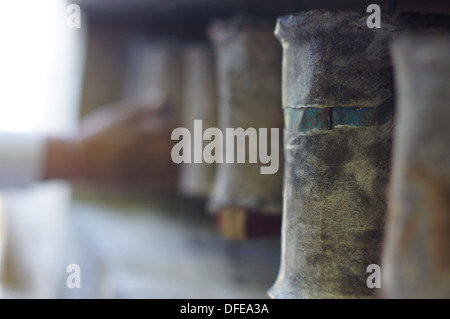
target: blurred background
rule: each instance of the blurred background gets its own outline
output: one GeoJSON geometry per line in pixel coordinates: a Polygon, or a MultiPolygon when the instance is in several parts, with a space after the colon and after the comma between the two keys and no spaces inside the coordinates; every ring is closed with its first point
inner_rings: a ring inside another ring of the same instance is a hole
{"type": "MultiPolygon", "coordinates": [[[[209,186],[204,189],[196,189],[188,183],[198,179],[210,184],[213,172],[199,174],[187,178],[182,186],[170,191],[138,189],[119,191],[70,185],[61,181],[41,183],[19,190],[3,191],[1,281],[3,298],[267,298],[267,290],[273,283],[278,272],[280,256],[280,232],[264,232],[258,236],[226,236],[218,229],[216,216],[206,211],[209,186]],[[81,269],[81,289],[68,289],[66,266],[77,263],[81,269]]],[[[0,13],[0,30],[2,45],[0,64],[0,129],[13,132],[32,132],[38,134],[67,134],[76,130],[80,119],[99,107],[126,98],[162,96],[168,99],[174,108],[173,116],[182,118],[187,105],[204,105],[203,112],[209,118],[215,119],[216,95],[214,64],[207,29],[216,19],[226,19],[239,15],[268,19],[274,26],[278,16],[298,11],[319,8],[364,11],[372,1],[218,0],[84,0],[75,1],[49,0],[43,1],[16,0],[2,2],[0,13]],[[81,9],[81,28],[68,28],[68,4],[78,4],[81,9]]],[[[446,13],[450,12],[444,1],[377,1],[383,11],[391,8],[446,13]]]]}

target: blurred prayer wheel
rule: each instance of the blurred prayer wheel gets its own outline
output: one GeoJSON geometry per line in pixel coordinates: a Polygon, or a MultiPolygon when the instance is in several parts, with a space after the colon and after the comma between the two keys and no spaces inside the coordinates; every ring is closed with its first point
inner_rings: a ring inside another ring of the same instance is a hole
{"type": "Polygon", "coordinates": [[[226,238],[235,239],[243,239],[248,237],[276,235],[280,233],[282,192],[282,158],[280,132],[275,144],[271,139],[272,129],[281,130],[283,121],[280,108],[281,94],[281,48],[273,34],[273,25],[264,21],[241,18],[236,18],[226,21],[218,21],[209,28],[209,35],[215,48],[219,103],[219,126],[225,135],[226,128],[247,130],[256,129],[258,141],[251,141],[250,137],[243,142],[237,142],[236,152],[245,151],[245,163],[223,161],[225,163],[218,164],[213,188],[209,201],[209,209],[218,215],[219,226],[226,238]],[[267,154],[277,155],[277,171],[270,174],[261,174],[261,166],[270,165],[261,163],[260,159],[255,163],[250,163],[250,158],[257,158],[261,153],[261,143],[266,148],[267,154]],[[261,128],[267,128],[266,135],[262,137],[261,128]],[[261,138],[267,138],[265,144],[261,142],[261,138]]]}
{"type": "Polygon", "coordinates": [[[179,44],[174,40],[169,39],[165,40],[149,38],[136,38],[129,41],[128,45],[126,73],[124,77],[123,92],[123,100],[139,101],[143,107],[159,107],[164,104],[160,112],[155,115],[154,126],[167,133],[157,140],[148,145],[156,154],[151,162],[143,162],[142,158],[135,157],[133,164],[128,167],[128,175],[133,177],[136,182],[134,187],[142,187],[146,190],[169,192],[177,192],[179,180],[179,168],[171,159],[171,149],[174,143],[170,139],[171,130],[180,125],[181,117],[181,60],[179,44]],[[155,178],[152,172],[157,171],[165,178],[155,178]]]}
{"type": "Polygon", "coordinates": [[[285,120],[284,146],[285,162],[282,255],[279,276],[268,294],[275,298],[358,298],[373,297],[374,290],[367,286],[367,266],[380,263],[386,205],[385,194],[390,172],[391,137],[393,124],[394,94],[392,79],[392,68],[388,48],[392,34],[406,26],[426,26],[443,19],[420,14],[398,13],[382,13],[381,18],[381,28],[369,29],[366,23],[368,14],[352,12],[330,12],[317,10],[279,17],[275,32],[283,47],[283,105],[285,120]]]}
{"type": "MultiPolygon", "coordinates": [[[[212,50],[208,44],[203,43],[201,44],[192,44],[184,49],[182,55],[182,116],[181,120],[182,126],[188,128],[190,132],[194,132],[194,120],[201,120],[204,128],[217,127],[217,107],[216,84],[214,58],[212,50]]],[[[214,180],[215,164],[201,163],[183,163],[181,167],[180,176],[179,187],[182,194],[197,199],[204,199],[208,198],[214,180]]]]}
{"type": "Polygon", "coordinates": [[[125,75],[123,90],[123,98],[141,99],[144,102],[149,99],[166,99],[173,117],[179,124],[180,118],[180,107],[182,99],[181,82],[181,60],[179,44],[174,41],[168,40],[161,40],[149,38],[138,38],[129,41],[129,47],[127,57],[127,71],[125,75]]]}
{"type": "MultiPolygon", "coordinates": [[[[6,221],[6,215],[4,209],[3,197],[4,196],[0,195],[0,281],[3,276],[4,262],[4,257],[6,233],[7,228],[6,221]]],[[[0,283],[0,297],[1,295],[1,281],[0,283]]]]}
{"type": "Polygon", "coordinates": [[[422,34],[406,34],[396,39],[391,48],[395,73],[395,82],[398,89],[398,109],[397,122],[394,134],[392,173],[389,190],[388,216],[383,254],[381,296],[387,298],[450,298],[450,65],[450,34],[434,34],[430,32],[422,34]]]}

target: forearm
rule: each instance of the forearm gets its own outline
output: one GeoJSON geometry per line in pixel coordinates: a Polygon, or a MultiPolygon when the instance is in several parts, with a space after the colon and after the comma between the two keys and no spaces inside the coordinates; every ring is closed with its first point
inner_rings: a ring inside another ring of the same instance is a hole
{"type": "Polygon", "coordinates": [[[171,137],[173,125],[165,113],[157,109],[125,107],[121,104],[97,110],[81,122],[78,132],[68,137],[50,137],[46,139],[46,157],[42,176],[43,180],[62,179],[72,182],[80,182],[110,187],[133,187],[146,186],[152,183],[158,188],[172,188],[176,180],[176,166],[171,161],[170,155],[172,146],[171,137]]]}
{"type": "Polygon", "coordinates": [[[27,134],[21,134],[5,132],[0,132],[0,188],[14,188],[26,186],[41,179],[43,174],[45,158],[45,139],[37,135],[27,134]]]}
{"type": "Polygon", "coordinates": [[[69,139],[50,137],[46,138],[46,158],[43,175],[43,180],[58,179],[62,179],[70,181],[79,181],[86,177],[86,168],[83,151],[82,144],[69,139]]]}

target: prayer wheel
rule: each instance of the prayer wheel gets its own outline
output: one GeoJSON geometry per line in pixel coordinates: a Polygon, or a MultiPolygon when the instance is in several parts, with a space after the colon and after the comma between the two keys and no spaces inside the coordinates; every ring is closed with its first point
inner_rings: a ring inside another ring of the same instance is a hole
{"type": "Polygon", "coordinates": [[[257,19],[236,17],[226,21],[216,21],[209,29],[209,35],[215,50],[218,87],[218,104],[219,126],[225,137],[227,129],[241,129],[247,132],[254,131],[253,137],[249,136],[235,143],[232,150],[228,148],[230,139],[222,144],[227,145],[223,163],[218,164],[213,187],[209,200],[209,210],[217,214],[220,228],[227,239],[241,239],[257,236],[279,235],[281,226],[282,172],[281,130],[284,123],[280,107],[281,97],[281,48],[273,33],[273,24],[257,19]],[[230,163],[230,155],[234,152],[245,152],[245,161],[239,162],[235,159],[230,163]],[[261,152],[271,156],[271,162],[266,164],[261,162],[261,152]],[[262,166],[272,165],[274,169],[264,175],[262,166]],[[257,159],[256,163],[250,162],[250,158],[257,159]]]}
{"type": "MultiPolygon", "coordinates": [[[[212,50],[207,43],[192,44],[185,48],[182,53],[182,101],[181,120],[182,126],[188,128],[189,132],[194,132],[194,121],[201,120],[204,128],[214,127],[217,126],[217,102],[214,57],[212,50]]],[[[180,170],[180,174],[179,187],[182,194],[189,197],[197,199],[204,199],[208,198],[214,179],[215,166],[214,163],[183,163],[180,170]]]]}
{"type": "Polygon", "coordinates": [[[148,99],[165,99],[168,103],[172,117],[175,122],[179,123],[180,119],[181,93],[181,68],[180,45],[174,40],[163,40],[148,38],[135,38],[129,41],[126,59],[126,70],[124,78],[123,93],[123,98],[140,99],[145,102],[148,99]]]}
{"type": "Polygon", "coordinates": [[[145,191],[174,193],[178,190],[179,178],[179,167],[171,160],[171,150],[174,144],[170,139],[170,135],[173,129],[180,125],[181,121],[181,68],[180,45],[176,40],[170,39],[163,40],[156,38],[134,38],[130,39],[127,46],[126,63],[126,70],[123,81],[122,96],[126,106],[126,100],[139,101],[141,106],[158,109],[152,120],[152,124],[158,133],[148,146],[155,154],[150,163],[147,159],[136,157],[129,164],[126,172],[128,177],[133,179],[134,184],[127,187],[145,191]]]}
{"type": "MultiPolygon", "coordinates": [[[[7,228],[6,221],[5,211],[4,210],[3,197],[4,196],[0,195],[0,278],[2,278],[4,266],[4,257],[6,233],[7,228]]],[[[1,296],[1,281],[0,283],[0,298],[1,296]]]]}
{"type": "Polygon", "coordinates": [[[283,224],[282,233],[282,256],[278,278],[268,294],[274,298],[360,298],[373,297],[375,290],[367,286],[368,266],[380,263],[386,207],[385,194],[390,172],[391,140],[395,99],[392,77],[392,67],[388,47],[393,34],[407,27],[421,28],[439,23],[444,17],[410,13],[382,13],[381,18],[381,28],[368,28],[367,23],[368,13],[315,10],[279,17],[275,33],[283,47],[283,107],[285,120],[284,143],[285,158],[283,224]]]}
{"type": "Polygon", "coordinates": [[[450,33],[427,32],[415,34],[411,33],[398,37],[391,48],[395,73],[395,82],[398,90],[397,101],[397,117],[394,135],[392,172],[388,196],[388,214],[381,272],[382,279],[381,298],[450,298],[450,103],[450,33]]]}

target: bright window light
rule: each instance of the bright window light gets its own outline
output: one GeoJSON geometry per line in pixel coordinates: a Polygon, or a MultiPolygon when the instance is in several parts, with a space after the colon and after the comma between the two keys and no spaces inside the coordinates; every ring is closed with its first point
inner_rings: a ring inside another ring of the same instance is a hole
{"type": "Polygon", "coordinates": [[[75,45],[74,36],[76,31],[68,29],[65,22],[67,15],[66,10],[66,4],[64,0],[47,0],[43,1],[29,0],[2,1],[0,16],[0,130],[15,132],[41,132],[47,129],[51,130],[52,121],[61,121],[61,112],[74,112],[73,100],[66,87],[76,88],[73,82],[68,85],[69,80],[67,63],[73,60],[73,51],[68,51],[69,47],[75,45]],[[61,105],[55,109],[56,98],[61,105]],[[66,93],[66,101],[60,99],[66,93]]]}

